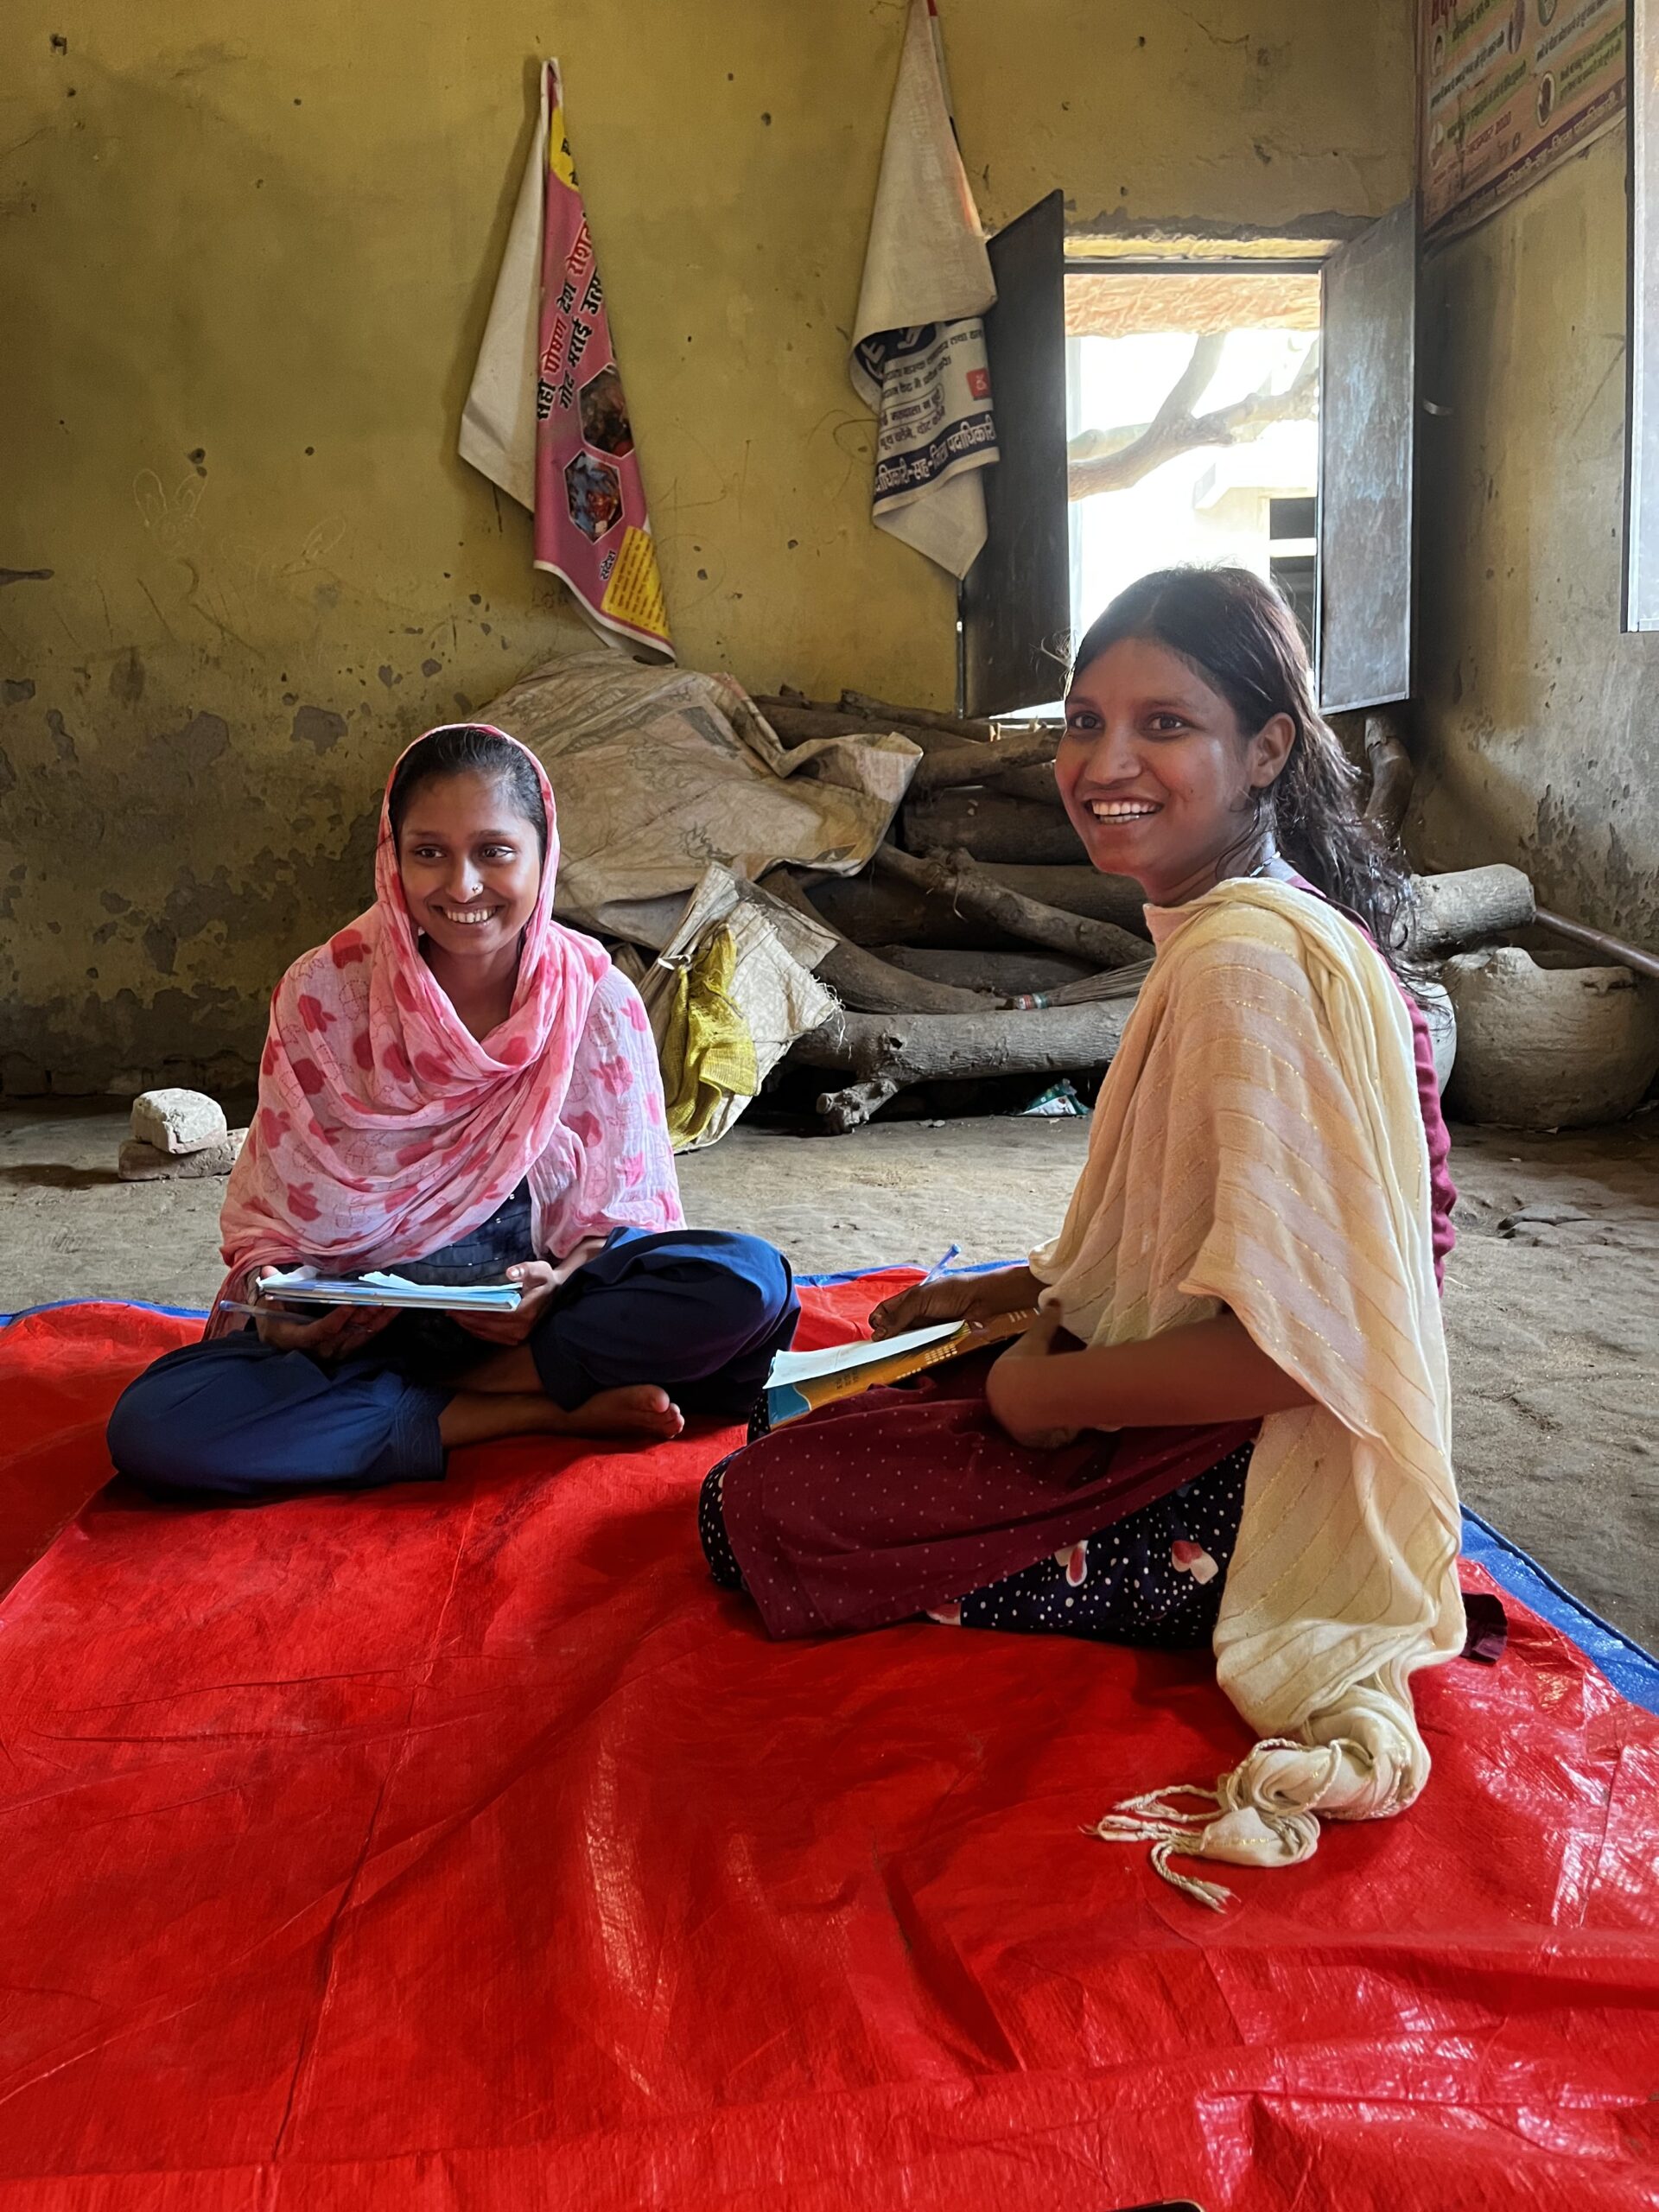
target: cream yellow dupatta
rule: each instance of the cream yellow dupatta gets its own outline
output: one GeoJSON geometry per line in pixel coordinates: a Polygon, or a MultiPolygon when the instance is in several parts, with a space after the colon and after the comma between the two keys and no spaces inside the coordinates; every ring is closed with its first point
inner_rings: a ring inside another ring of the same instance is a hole
{"type": "Polygon", "coordinates": [[[1179,1789],[1128,1801],[1100,1824],[1103,1837],[1151,1841],[1160,1872],[1217,1907],[1229,1893],[1171,1865],[1186,1855],[1259,1866],[1294,1864],[1317,1847],[1319,1816],[1358,1821],[1402,1810],[1422,1789],[1430,1764],[1412,1709],[1410,1675],[1457,1655],[1464,1638],[1446,1360],[1433,1261],[1428,1167],[1408,1014],[1386,965],[1356,926],[1311,894],[1279,881],[1233,880],[1183,908],[1147,910],[1158,955],[1097,1102],[1088,1160],[1058,1239],[1032,1257],[1049,1306],[1086,1343],[1129,1342],[1230,1308],[1257,1344],[1315,1402],[1264,1420],[1248,1473],[1242,1524],[1214,1638],[1218,1681],[1263,1742],[1211,1792],[1179,1789]],[[1197,1795],[1211,1809],[1183,1813],[1170,1799],[1197,1795]]]}

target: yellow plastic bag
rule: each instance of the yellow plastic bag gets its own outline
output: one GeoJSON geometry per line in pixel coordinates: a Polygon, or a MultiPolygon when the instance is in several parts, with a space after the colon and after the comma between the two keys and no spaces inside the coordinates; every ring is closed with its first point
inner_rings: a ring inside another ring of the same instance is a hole
{"type": "Polygon", "coordinates": [[[677,1151],[694,1143],[706,1130],[725,1097],[754,1096],[759,1087],[755,1045],[750,1028],[730,996],[738,950],[732,931],[722,924],[709,931],[689,964],[678,971],[660,1052],[664,1076],[668,1131],[677,1151]]]}

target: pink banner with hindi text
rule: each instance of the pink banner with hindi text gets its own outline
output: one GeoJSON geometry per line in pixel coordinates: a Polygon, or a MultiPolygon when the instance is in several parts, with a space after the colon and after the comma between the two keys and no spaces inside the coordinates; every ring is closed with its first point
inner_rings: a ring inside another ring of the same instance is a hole
{"type": "Polygon", "coordinates": [[[600,271],[569,150],[557,63],[547,63],[549,119],[537,398],[535,560],[565,582],[590,620],[603,629],[673,658],[665,605],[632,429],[613,346],[600,271]]]}

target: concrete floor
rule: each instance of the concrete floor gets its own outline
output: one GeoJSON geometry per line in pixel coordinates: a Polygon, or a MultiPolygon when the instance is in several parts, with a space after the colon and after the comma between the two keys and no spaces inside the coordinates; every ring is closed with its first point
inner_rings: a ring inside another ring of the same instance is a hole
{"type": "MultiPolygon", "coordinates": [[[[1539,1559],[1558,1580],[1652,1649],[1659,1639],[1659,1114],[1613,1129],[1539,1139],[1487,1129],[1454,1131],[1460,1242],[1449,1269],[1446,1307],[1457,1402],[1457,1454],[1465,1499],[1539,1559]]],[[[701,1224],[747,1229],[779,1243],[804,1273],[933,1260],[953,1240],[969,1261],[1020,1256],[1058,1224],[1088,1142],[1086,1121],[985,1120],[879,1124],[842,1139],[801,1137],[741,1127],[720,1146],[681,1162],[687,1217],[701,1224]]],[[[58,1299],[112,1296],[202,1307],[217,1287],[216,1222],[222,1182],[120,1185],[113,1169],[126,1118],[118,1111],[0,1108],[0,1313],[58,1299]]]]}

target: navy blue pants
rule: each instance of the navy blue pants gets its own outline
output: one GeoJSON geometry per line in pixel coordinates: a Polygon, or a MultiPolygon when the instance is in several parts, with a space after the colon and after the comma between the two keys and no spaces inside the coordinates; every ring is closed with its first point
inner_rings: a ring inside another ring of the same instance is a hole
{"type": "MultiPolygon", "coordinates": [[[[167,1353],[124,1391],[108,1423],[109,1450],[118,1471],[158,1497],[250,1502],[308,1489],[363,1489],[406,1480],[439,1480],[445,1470],[437,1420],[472,1363],[497,1351],[442,1316],[403,1314],[353,1356],[333,1366],[263,1344],[252,1329],[167,1353]]],[[[572,1277],[527,1341],[544,1391],[559,1407],[572,1410],[598,1391],[632,1384],[661,1384],[689,1417],[747,1420],[763,1389],[773,1355],[790,1343],[800,1313],[787,1261],[761,1239],[719,1230],[620,1231],[572,1277]]]]}

